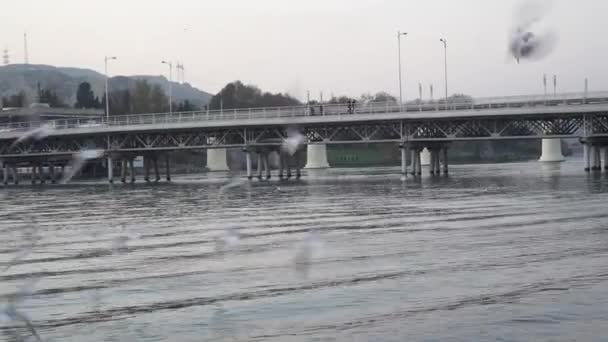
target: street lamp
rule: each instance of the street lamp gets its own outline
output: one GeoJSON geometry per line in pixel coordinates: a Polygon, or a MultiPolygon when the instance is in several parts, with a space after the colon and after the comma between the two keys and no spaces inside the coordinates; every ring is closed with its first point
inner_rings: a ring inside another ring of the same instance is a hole
{"type": "Polygon", "coordinates": [[[554,93],[554,98],[556,97],[557,83],[557,75],[553,75],[553,79],[554,93]]]}
{"type": "Polygon", "coordinates": [[[105,100],[106,112],[106,116],[109,122],[110,113],[109,106],[109,97],[108,76],[108,61],[113,60],[117,60],[117,57],[114,56],[110,57],[106,56],[104,60],[105,62],[105,100]]]}
{"type": "Polygon", "coordinates": [[[447,60],[447,40],[444,38],[439,39],[441,40],[439,41],[443,43],[444,49],[444,65],[445,85],[445,91],[446,111],[448,108],[448,79],[447,60]]]}
{"type": "Polygon", "coordinates": [[[172,62],[162,61],[162,64],[165,64],[169,66],[169,112],[172,113],[172,76],[173,66],[172,62]]]}
{"type": "Polygon", "coordinates": [[[406,32],[402,32],[398,31],[397,35],[398,41],[398,57],[399,77],[399,90],[400,106],[401,108],[403,104],[402,83],[402,77],[401,56],[401,36],[406,36],[407,34],[406,32]]]}
{"type": "MultiPolygon", "coordinates": [[[[109,101],[109,97],[108,74],[108,61],[118,59],[114,56],[108,57],[107,55],[104,60],[105,64],[105,101],[107,125],[109,125],[110,118],[109,101]]],[[[113,167],[112,156],[108,153],[107,161],[108,179],[109,183],[113,183],[113,167]]],[[[110,151],[111,147],[110,137],[108,134],[107,139],[107,150],[110,151]]]]}

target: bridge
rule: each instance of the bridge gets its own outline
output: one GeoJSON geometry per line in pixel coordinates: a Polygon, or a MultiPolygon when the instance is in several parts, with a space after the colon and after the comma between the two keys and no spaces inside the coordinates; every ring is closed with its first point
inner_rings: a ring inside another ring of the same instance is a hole
{"type": "Polygon", "coordinates": [[[64,168],[75,153],[85,150],[102,150],[107,166],[109,180],[113,181],[114,161],[118,159],[123,182],[129,170],[134,181],[133,158],[143,155],[147,181],[152,165],[159,181],[158,160],[164,157],[167,164],[167,179],[170,179],[168,154],[181,150],[208,150],[209,159],[225,164],[225,148],[242,148],[246,156],[248,177],[253,178],[251,157],[255,154],[258,158],[258,176],[262,178],[262,168],[270,178],[269,154],[276,152],[280,157],[279,177],[291,175],[290,165],[295,166],[298,177],[300,173],[300,152],[289,156],[280,147],[293,130],[305,136],[309,167],[322,167],[327,165],[325,150],[327,144],[392,143],[401,150],[402,172],[421,175],[421,151],[426,147],[430,152],[430,173],[437,174],[448,171],[448,143],[455,141],[527,139],[543,139],[545,151],[559,150],[559,138],[578,138],[584,144],[586,171],[601,171],[601,153],[608,157],[608,92],[585,93],[567,93],[548,96],[539,95],[467,99],[446,103],[441,101],[400,104],[392,102],[380,103],[363,103],[350,106],[345,104],[262,108],[252,108],[172,113],[143,114],[84,119],[60,119],[43,122],[27,122],[0,124],[0,155],[5,185],[11,178],[18,183],[17,166],[33,167],[34,178],[55,180],[55,167],[64,168]],[[39,139],[23,139],[24,134],[36,136],[36,130],[45,132],[39,139]],[[44,167],[50,168],[50,176],[41,176],[44,167]]]}

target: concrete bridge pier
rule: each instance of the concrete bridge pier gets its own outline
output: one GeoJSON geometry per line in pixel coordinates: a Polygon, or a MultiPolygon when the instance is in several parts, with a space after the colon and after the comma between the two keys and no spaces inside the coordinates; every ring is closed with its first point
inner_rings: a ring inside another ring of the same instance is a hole
{"type": "Polygon", "coordinates": [[[42,164],[40,164],[42,163],[38,164],[39,172],[40,184],[44,184],[46,183],[46,179],[47,177],[44,171],[44,168],[42,164]]]}
{"type": "Polygon", "coordinates": [[[327,158],[327,145],[323,144],[307,144],[307,163],[305,167],[307,169],[325,169],[330,167],[327,158]]]}
{"type": "Polygon", "coordinates": [[[152,160],[154,166],[155,180],[156,183],[160,182],[161,179],[159,170],[158,161],[158,157],[156,154],[152,160]]]}
{"type": "Polygon", "coordinates": [[[227,149],[223,148],[216,149],[207,149],[207,167],[209,171],[230,171],[227,161],[227,149]]]}
{"type": "Polygon", "coordinates": [[[17,168],[14,164],[12,167],[13,180],[15,185],[18,185],[19,183],[19,173],[17,168]]]}
{"type": "MultiPolygon", "coordinates": [[[[296,179],[298,179],[298,181],[301,177],[301,166],[300,155],[299,153],[295,153],[293,157],[295,161],[296,175],[296,179]]],[[[327,164],[328,166],[329,168],[329,164],[327,164]]]]}
{"type": "Polygon", "coordinates": [[[409,153],[409,146],[406,144],[402,144],[400,145],[401,155],[401,174],[407,176],[408,173],[407,156],[409,153]]]}
{"type": "Polygon", "coordinates": [[[429,152],[429,173],[430,175],[434,175],[435,173],[436,163],[436,154],[434,149],[430,149],[429,152]]]}
{"type": "Polygon", "coordinates": [[[284,170],[287,159],[284,152],[280,150],[278,151],[279,161],[279,179],[282,180],[284,179],[284,170]]]}
{"type": "Polygon", "coordinates": [[[422,151],[421,154],[421,166],[430,166],[431,164],[431,154],[428,148],[425,147],[422,151]]]}
{"type": "Polygon", "coordinates": [[[111,156],[110,155],[107,159],[107,165],[108,181],[111,185],[114,181],[113,170],[114,163],[113,165],[113,160],[111,156]]]}
{"type": "Polygon", "coordinates": [[[170,158],[169,154],[167,154],[165,155],[166,163],[166,179],[167,181],[171,181],[170,164],[170,158]]]}
{"type": "Polygon", "coordinates": [[[49,166],[49,176],[51,183],[52,184],[56,184],[56,180],[55,165],[54,163],[50,163],[49,166]]]}
{"type": "Polygon", "coordinates": [[[423,175],[422,174],[422,152],[421,150],[417,150],[416,153],[415,158],[416,156],[416,174],[419,176],[423,175]]]}
{"type": "Polygon", "coordinates": [[[130,158],[128,162],[129,162],[129,171],[131,179],[131,183],[135,183],[136,179],[134,164],[134,159],[132,158],[130,158]]]}
{"type": "Polygon", "coordinates": [[[121,162],[121,181],[122,183],[126,183],[127,164],[127,163],[126,159],[122,159],[121,162]]]}
{"type": "Polygon", "coordinates": [[[417,168],[417,150],[414,148],[412,148],[410,153],[410,157],[412,169],[411,174],[412,176],[416,176],[417,168]]]}
{"type": "Polygon", "coordinates": [[[262,180],[263,167],[263,157],[261,153],[259,152],[258,151],[257,158],[257,178],[260,180],[262,180]]]}
{"type": "Polygon", "coordinates": [[[149,156],[145,156],[143,157],[144,169],[144,179],[146,183],[150,183],[150,158],[149,156]]]}
{"type": "Polygon", "coordinates": [[[585,172],[590,172],[591,170],[591,149],[589,144],[585,142],[583,145],[584,155],[585,169],[584,167],[585,172]]]}
{"type": "Polygon", "coordinates": [[[36,184],[37,178],[38,178],[38,174],[37,165],[34,164],[31,169],[32,169],[31,174],[31,184],[36,184]]]}
{"type": "Polygon", "coordinates": [[[598,145],[593,145],[593,152],[594,150],[593,157],[593,171],[601,171],[601,155],[600,146],[598,145]]]}
{"type": "Polygon", "coordinates": [[[443,171],[444,175],[448,175],[449,171],[448,153],[448,149],[447,147],[443,147],[442,152],[443,150],[443,171]]]}
{"type": "Polygon", "coordinates": [[[285,163],[286,171],[286,175],[287,179],[291,179],[292,175],[292,173],[291,166],[289,162],[289,158],[286,158],[286,165],[285,163]]]}
{"type": "Polygon", "coordinates": [[[542,139],[542,153],[541,157],[539,161],[542,162],[561,162],[565,160],[565,159],[562,153],[561,139],[542,139]]]}
{"type": "Polygon", "coordinates": [[[262,154],[263,158],[263,162],[265,171],[265,176],[266,180],[272,179],[271,178],[271,172],[269,158],[269,153],[264,153],[262,154]]]}
{"type": "Polygon", "coordinates": [[[435,175],[439,176],[440,174],[441,176],[441,148],[438,148],[434,150],[435,158],[434,157],[434,162],[435,168],[434,166],[435,171],[435,175]]]}
{"type": "Polygon", "coordinates": [[[2,164],[3,174],[3,183],[4,185],[8,185],[8,166],[7,164],[3,162],[2,164]]]}
{"type": "Polygon", "coordinates": [[[253,177],[252,172],[252,167],[251,152],[248,150],[245,151],[246,159],[246,166],[247,178],[251,181],[253,177]]]}

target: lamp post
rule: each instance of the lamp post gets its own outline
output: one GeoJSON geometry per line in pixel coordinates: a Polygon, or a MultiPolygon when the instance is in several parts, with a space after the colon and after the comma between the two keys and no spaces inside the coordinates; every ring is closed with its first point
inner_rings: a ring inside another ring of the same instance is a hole
{"type": "Polygon", "coordinates": [[[401,36],[406,36],[407,34],[406,32],[402,32],[398,31],[397,33],[398,43],[398,65],[399,71],[398,69],[399,77],[399,89],[400,107],[404,106],[403,105],[402,83],[402,76],[401,55],[401,36]]]}
{"type": "Polygon", "coordinates": [[[441,40],[439,41],[443,43],[444,49],[444,65],[445,85],[445,91],[446,111],[448,108],[448,76],[447,57],[447,40],[444,38],[439,39],[441,40]]]}
{"type": "Polygon", "coordinates": [[[106,118],[109,120],[110,113],[109,108],[109,96],[108,75],[108,61],[117,59],[118,58],[114,56],[110,57],[106,56],[104,60],[105,62],[105,98],[106,114],[106,118]]]}
{"type": "Polygon", "coordinates": [[[554,93],[554,98],[556,98],[557,81],[557,75],[553,75],[553,79],[554,93]]]}
{"type": "Polygon", "coordinates": [[[162,61],[162,64],[164,64],[168,65],[169,69],[169,109],[170,115],[172,112],[172,78],[173,66],[172,62],[162,61]]]}
{"type": "MultiPolygon", "coordinates": [[[[107,121],[105,125],[109,125],[110,113],[109,101],[108,68],[108,61],[118,59],[114,56],[106,57],[104,58],[105,68],[105,98],[106,118],[107,121]]],[[[113,183],[113,163],[112,158],[109,152],[111,148],[110,136],[108,134],[107,141],[107,152],[108,150],[107,165],[108,179],[109,183],[113,183]]]]}

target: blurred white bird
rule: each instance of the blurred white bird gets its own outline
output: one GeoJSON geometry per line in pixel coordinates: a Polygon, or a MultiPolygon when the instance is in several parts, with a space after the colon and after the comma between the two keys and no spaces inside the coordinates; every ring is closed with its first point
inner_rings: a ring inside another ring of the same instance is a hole
{"type": "Polygon", "coordinates": [[[281,146],[282,150],[292,156],[296,153],[301,146],[306,142],[306,137],[296,130],[288,130],[288,137],[286,138],[281,146]]]}
{"type": "Polygon", "coordinates": [[[246,179],[234,177],[228,184],[222,186],[219,191],[219,195],[221,195],[226,191],[232,188],[240,187],[248,183],[246,179]]]}
{"type": "Polygon", "coordinates": [[[302,241],[296,245],[296,251],[294,259],[294,263],[296,271],[301,275],[305,277],[307,276],[313,259],[319,254],[320,249],[322,245],[320,238],[316,232],[308,232],[302,241]]]}
{"type": "Polygon", "coordinates": [[[68,182],[73,178],[75,174],[83,168],[87,161],[99,158],[103,156],[105,152],[104,150],[85,150],[78,153],[74,154],[70,163],[68,166],[70,166],[69,171],[66,171],[66,173],[63,177],[61,181],[62,184],[66,184],[68,182]]]}
{"type": "Polygon", "coordinates": [[[29,140],[37,140],[35,141],[41,140],[49,136],[53,129],[52,125],[46,124],[25,133],[14,142],[11,146],[11,148],[21,143],[23,143],[29,140]]]}
{"type": "Polygon", "coordinates": [[[215,238],[215,252],[220,253],[225,252],[237,246],[240,240],[240,235],[235,229],[229,228],[224,231],[222,236],[215,238]]]}

